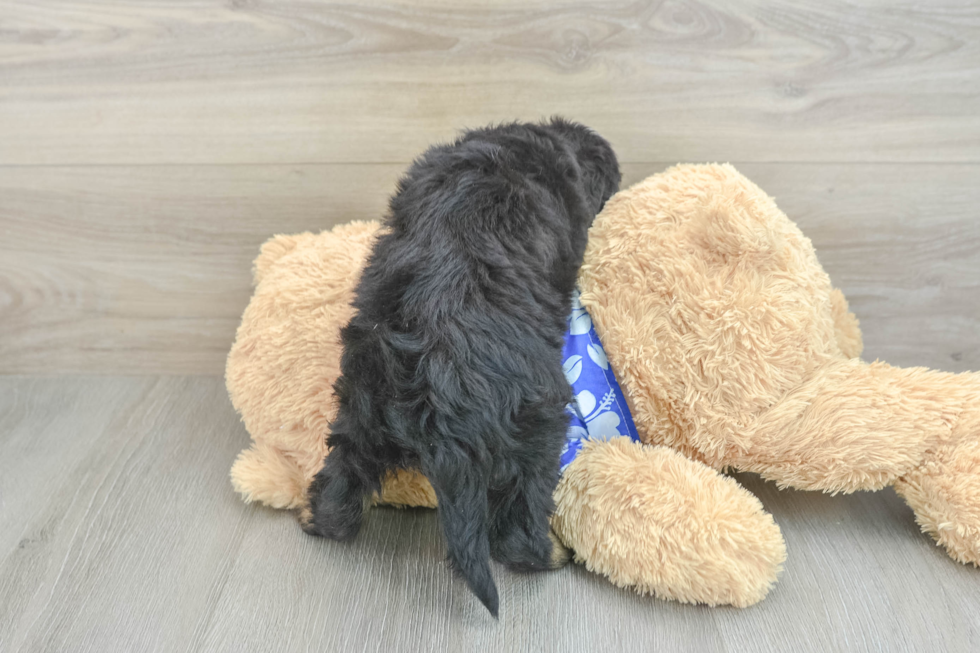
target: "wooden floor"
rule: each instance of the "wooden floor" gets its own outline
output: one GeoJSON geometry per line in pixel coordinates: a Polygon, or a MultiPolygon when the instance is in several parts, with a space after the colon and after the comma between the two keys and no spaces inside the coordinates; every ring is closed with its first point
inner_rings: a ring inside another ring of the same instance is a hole
{"type": "Polygon", "coordinates": [[[432,512],[377,510],[355,543],[340,545],[305,537],[287,514],[242,505],[226,480],[231,461],[248,440],[222,389],[223,362],[250,291],[250,262],[267,236],[380,217],[397,177],[416,153],[464,126],[560,113],[591,125],[613,141],[629,184],[676,162],[730,161],[767,191],[816,244],[821,260],[862,321],[868,358],[956,371],[980,369],[980,4],[972,0],[621,1],[544,3],[537,0],[330,3],[322,0],[0,0],[0,651],[349,650],[980,651],[980,571],[954,563],[917,530],[911,513],[891,491],[841,497],[777,490],[753,477],[739,477],[772,511],[788,542],[789,558],[779,584],[764,602],[748,610],[686,606],[635,596],[576,566],[533,579],[498,571],[503,603],[500,623],[493,622],[449,572],[432,512]]]}
{"type": "Polygon", "coordinates": [[[787,539],[789,558],[778,586],[761,604],[748,609],[699,607],[638,597],[575,565],[533,578],[495,568],[502,604],[500,621],[495,623],[462,583],[452,580],[434,511],[381,509],[370,512],[356,541],[343,545],[304,535],[290,514],[242,504],[229,486],[226,471],[247,437],[229,405],[220,378],[172,377],[8,378],[0,380],[0,491],[3,528],[0,532],[0,651],[523,651],[980,651],[980,581],[977,570],[953,562],[916,528],[911,512],[892,491],[838,497],[777,489],[750,476],[739,477],[773,514],[787,539]]]}

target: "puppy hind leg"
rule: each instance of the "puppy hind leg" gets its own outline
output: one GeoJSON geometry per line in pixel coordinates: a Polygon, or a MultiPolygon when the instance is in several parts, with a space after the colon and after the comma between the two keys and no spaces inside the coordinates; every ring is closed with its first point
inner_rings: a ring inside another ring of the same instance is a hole
{"type": "Polygon", "coordinates": [[[321,536],[340,541],[350,540],[358,533],[361,524],[365,502],[373,488],[371,483],[366,480],[364,467],[356,463],[353,456],[342,447],[336,446],[325,459],[323,468],[317,473],[308,489],[308,494],[310,509],[310,520],[302,524],[303,528],[308,534],[321,536]]]}
{"type": "Polygon", "coordinates": [[[517,571],[538,571],[561,568],[572,555],[550,528],[550,518],[555,508],[553,493],[557,484],[560,450],[565,438],[568,422],[562,410],[530,415],[526,410],[520,421],[522,449],[509,463],[513,466],[514,479],[491,491],[491,551],[494,559],[517,571]]]}
{"type": "Polygon", "coordinates": [[[545,492],[550,492],[553,484],[542,484],[533,479],[529,479],[506,491],[507,496],[502,496],[503,492],[496,492],[492,495],[494,502],[491,553],[494,559],[517,571],[540,571],[562,568],[571,557],[571,553],[549,527],[549,523],[554,504],[547,505],[538,498],[545,492]]]}

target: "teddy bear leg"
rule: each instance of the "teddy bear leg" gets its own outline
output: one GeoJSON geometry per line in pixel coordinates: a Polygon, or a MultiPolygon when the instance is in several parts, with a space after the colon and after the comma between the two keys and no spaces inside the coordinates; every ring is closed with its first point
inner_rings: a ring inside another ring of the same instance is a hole
{"type": "Polygon", "coordinates": [[[244,450],[238,456],[231,470],[231,478],[234,489],[239,492],[247,503],[255,501],[279,509],[289,509],[302,508],[306,502],[305,482],[300,468],[277,448],[264,442],[255,442],[250,449],[244,450]]]}
{"type": "Polygon", "coordinates": [[[741,470],[756,472],[777,483],[802,489],[841,492],[880,489],[892,483],[914,510],[919,523],[960,562],[980,562],[980,374],[951,374],[922,368],[896,368],[880,362],[838,361],[814,372],[809,381],[770,409],[767,414],[745,433],[727,461],[741,470]]]}
{"type": "Polygon", "coordinates": [[[961,562],[980,566],[980,373],[952,374],[925,370],[922,383],[929,386],[943,407],[944,418],[950,425],[950,432],[929,454],[921,465],[895,482],[896,491],[906,500],[913,509],[920,527],[946,548],[951,557],[961,562]]]}
{"type": "Polygon", "coordinates": [[[557,505],[552,527],[574,553],[576,561],[585,564],[589,570],[606,575],[616,586],[633,588],[640,593],[683,602],[745,607],[762,600],[774,583],[787,554],[780,530],[759,500],[733,480],[670,449],[643,445],[622,437],[605,442],[589,442],[565,471],[555,494],[557,505]]]}
{"type": "Polygon", "coordinates": [[[923,531],[931,535],[955,560],[980,566],[980,441],[965,439],[956,444],[941,447],[935,458],[896,482],[895,489],[913,509],[918,523],[923,531]]]}

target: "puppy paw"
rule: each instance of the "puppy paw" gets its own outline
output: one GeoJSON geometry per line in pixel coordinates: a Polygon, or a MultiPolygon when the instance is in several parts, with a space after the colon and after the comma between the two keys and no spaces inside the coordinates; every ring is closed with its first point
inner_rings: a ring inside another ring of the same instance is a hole
{"type": "Polygon", "coordinates": [[[309,503],[301,508],[297,516],[298,522],[303,531],[309,535],[320,536],[313,523],[313,515],[309,503]]]}
{"type": "Polygon", "coordinates": [[[549,538],[552,544],[552,550],[549,565],[549,569],[555,570],[564,567],[571,559],[573,554],[572,550],[565,546],[557,535],[553,530],[549,530],[549,538]]]}
{"type": "Polygon", "coordinates": [[[508,536],[493,543],[492,548],[492,557],[512,570],[522,572],[537,572],[558,569],[564,566],[572,558],[572,551],[565,547],[554,531],[549,529],[547,537],[541,536],[534,538],[528,537],[523,530],[518,529],[508,534],[508,536]]]}

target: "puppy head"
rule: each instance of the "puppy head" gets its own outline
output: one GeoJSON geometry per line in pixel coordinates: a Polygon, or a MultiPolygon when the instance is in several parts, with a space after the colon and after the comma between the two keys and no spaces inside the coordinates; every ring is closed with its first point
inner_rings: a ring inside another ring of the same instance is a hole
{"type": "Polygon", "coordinates": [[[608,142],[586,126],[555,116],[546,126],[563,139],[576,158],[580,168],[588,200],[595,213],[599,212],[611,195],[618,191],[621,176],[616,155],[608,142]]]}

